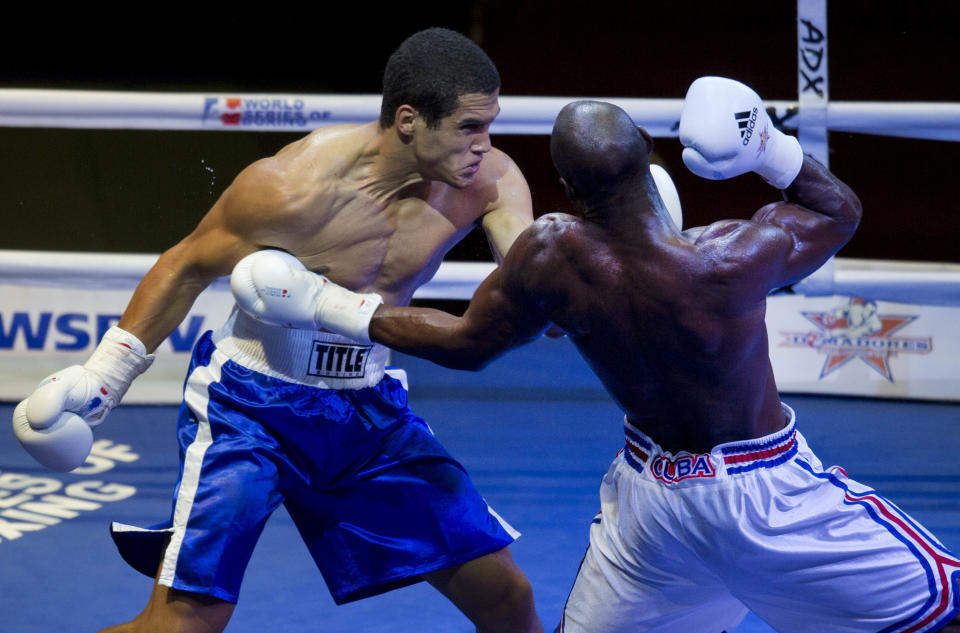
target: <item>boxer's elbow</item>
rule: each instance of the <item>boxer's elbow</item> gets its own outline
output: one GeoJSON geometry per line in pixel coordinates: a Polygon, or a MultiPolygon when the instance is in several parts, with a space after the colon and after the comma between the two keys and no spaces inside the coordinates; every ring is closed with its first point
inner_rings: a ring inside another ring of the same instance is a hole
{"type": "Polygon", "coordinates": [[[863,211],[862,204],[858,196],[851,190],[847,199],[847,205],[849,209],[849,213],[853,227],[854,231],[859,224],[862,218],[862,213],[863,211]]]}
{"type": "Polygon", "coordinates": [[[861,221],[863,209],[861,201],[851,188],[842,182],[838,182],[837,189],[835,193],[835,209],[832,214],[835,220],[848,229],[851,235],[856,229],[861,221]]]}
{"type": "Polygon", "coordinates": [[[436,362],[448,368],[475,372],[483,370],[494,360],[503,354],[507,350],[506,346],[493,345],[488,342],[475,342],[471,341],[459,346],[452,350],[444,350],[444,352],[436,362]]]}
{"type": "Polygon", "coordinates": [[[482,337],[470,339],[462,343],[456,354],[452,355],[450,360],[451,366],[455,364],[457,369],[472,371],[479,371],[484,369],[494,361],[510,350],[527,344],[539,338],[543,331],[543,327],[532,333],[521,333],[509,328],[506,328],[497,333],[488,332],[482,337]]]}
{"type": "Polygon", "coordinates": [[[449,369],[476,371],[482,370],[504,350],[498,350],[491,342],[464,336],[456,336],[441,328],[427,328],[426,332],[418,330],[398,332],[390,331],[375,319],[370,326],[370,340],[386,346],[398,352],[426,360],[449,369]]]}

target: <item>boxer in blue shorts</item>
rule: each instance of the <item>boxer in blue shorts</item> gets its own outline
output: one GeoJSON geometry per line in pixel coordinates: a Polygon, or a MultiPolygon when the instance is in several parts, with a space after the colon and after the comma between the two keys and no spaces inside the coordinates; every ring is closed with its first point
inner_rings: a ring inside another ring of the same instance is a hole
{"type": "MultiPolygon", "coordinates": [[[[288,509],[338,605],[417,582],[421,576],[507,547],[518,535],[485,505],[461,466],[440,446],[426,423],[409,410],[403,372],[381,368],[373,386],[327,387],[272,375],[243,349],[252,339],[238,337],[244,315],[233,315],[228,325],[214,335],[207,333],[197,344],[187,380],[178,431],[183,458],[172,520],[150,531],[114,523],[113,534],[123,556],[138,570],[153,577],[160,561],[159,584],[237,602],[242,576],[266,520],[281,503],[288,509]]],[[[317,339],[319,334],[290,331],[289,349],[298,349],[297,339],[317,339]]]]}
{"type": "MultiPolygon", "coordinates": [[[[281,502],[287,506],[338,603],[357,599],[425,579],[446,596],[483,632],[526,633],[542,632],[529,583],[506,549],[517,534],[488,509],[459,464],[439,446],[426,424],[407,409],[405,388],[386,369],[387,349],[366,339],[266,325],[236,310],[224,326],[198,343],[187,379],[178,430],[182,462],[172,518],[151,530],[114,525],[115,539],[127,561],[157,580],[145,610],[133,620],[108,631],[221,631],[233,612],[244,569],[265,520],[281,502]]],[[[136,290],[117,327],[107,333],[88,362],[51,375],[14,411],[15,434],[27,450],[46,466],[67,471],[82,464],[91,447],[92,430],[120,400],[133,379],[149,367],[154,349],[181,323],[199,293],[216,278],[229,274],[240,260],[263,249],[278,249],[302,265],[362,294],[356,307],[369,311],[382,300],[406,306],[419,286],[432,277],[448,250],[476,226],[483,226],[498,262],[532,218],[529,188],[510,157],[490,145],[489,127],[499,112],[499,74],[490,59],[466,37],[445,29],[427,29],[403,41],[386,66],[380,119],[369,123],[324,127],[243,170],[192,232],[158,259],[136,290]]]]}
{"type": "MultiPolygon", "coordinates": [[[[729,220],[677,232],[655,187],[648,163],[649,139],[617,106],[589,100],[570,104],[559,113],[551,138],[551,154],[577,212],[543,216],[518,238],[501,267],[482,282],[462,318],[433,310],[383,306],[363,317],[371,340],[448,365],[473,369],[541,332],[551,322],[566,332],[625,413],[625,446],[601,482],[601,511],[590,527],[590,542],[557,630],[569,633],[721,633],[737,626],[749,608],[782,633],[912,633],[960,630],[960,560],[900,509],[838,468],[824,468],[804,440],[793,411],[780,401],[768,354],[765,309],[768,292],[811,274],[851,238],[861,218],[861,205],[853,191],[803,151],[796,139],[774,129],[757,94],[730,78],[705,77],[691,84],[679,121],[684,163],[697,175],[724,180],[753,170],[784,194],[784,200],[764,206],[748,220],[729,220]]],[[[292,318],[264,289],[279,284],[280,268],[259,261],[252,273],[242,268],[233,274],[245,280],[238,304],[262,320],[292,318]]],[[[323,306],[328,283],[309,273],[287,274],[292,294],[313,297],[304,310],[335,332],[345,316],[323,306]]]]}

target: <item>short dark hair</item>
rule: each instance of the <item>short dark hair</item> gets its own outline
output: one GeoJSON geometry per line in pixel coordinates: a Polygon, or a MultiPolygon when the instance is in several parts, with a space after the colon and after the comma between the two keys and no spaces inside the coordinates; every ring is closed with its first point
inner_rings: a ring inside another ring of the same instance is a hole
{"type": "Polygon", "coordinates": [[[397,107],[406,104],[413,106],[424,118],[429,127],[437,127],[441,119],[456,111],[461,96],[467,94],[493,94],[500,86],[500,76],[494,64],[482,49],[463,35],[445,28],[431,28],[416,33],[405,40],[388,59],[383,78],[383,96],[379,122],[382,129],[392,127],[397,107]]]}
{"type": "Polygon", "coordinates": [[[624,182],[631,175],[649,173],[649,158],[650,140],[640,130],[625,111],[613,104],[595,101],[578,101],[565,105],[556,118],[550,140],[551,157],[559,174],[580,197],[591,197],[608,193],[624,182]]]}

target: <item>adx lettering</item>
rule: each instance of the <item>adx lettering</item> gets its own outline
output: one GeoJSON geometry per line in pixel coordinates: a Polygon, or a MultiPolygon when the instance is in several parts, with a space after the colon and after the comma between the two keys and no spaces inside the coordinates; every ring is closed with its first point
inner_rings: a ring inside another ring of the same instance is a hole
{"type": "Polygon", "coordinates": [[[800,39],[802,45],[799,52],[801,63],[799,71],[805,84],[801,92],[806,93],[811,91],[821,99],[826,99],[826,81],[825,68],[821,70],[826,53],[826,38],[823,31],[809,20],[803,18],[799,24],[806,29],[805,34],[801,28],[800,39]]]}
{"type": "Polygon", "coordinates": [[[288,298],[290,297],[288,289],[270,286],[265,286],[261,292],[267,296],[282,298],[288,298]]]}

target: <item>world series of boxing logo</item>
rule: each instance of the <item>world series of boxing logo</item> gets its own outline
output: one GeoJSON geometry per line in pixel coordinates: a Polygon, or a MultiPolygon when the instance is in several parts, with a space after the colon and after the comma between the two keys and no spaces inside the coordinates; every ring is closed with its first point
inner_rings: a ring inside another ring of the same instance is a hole
{"type": "Polygon", "coordinates": [[[311,128],[330,118],[332,114],[329,110],[311,109],[303,99],[295,98],[260,97],[205,97],[202,121],[205,126],[227,129],[234,128],[285,128],[304,129],[311,128]]]}

